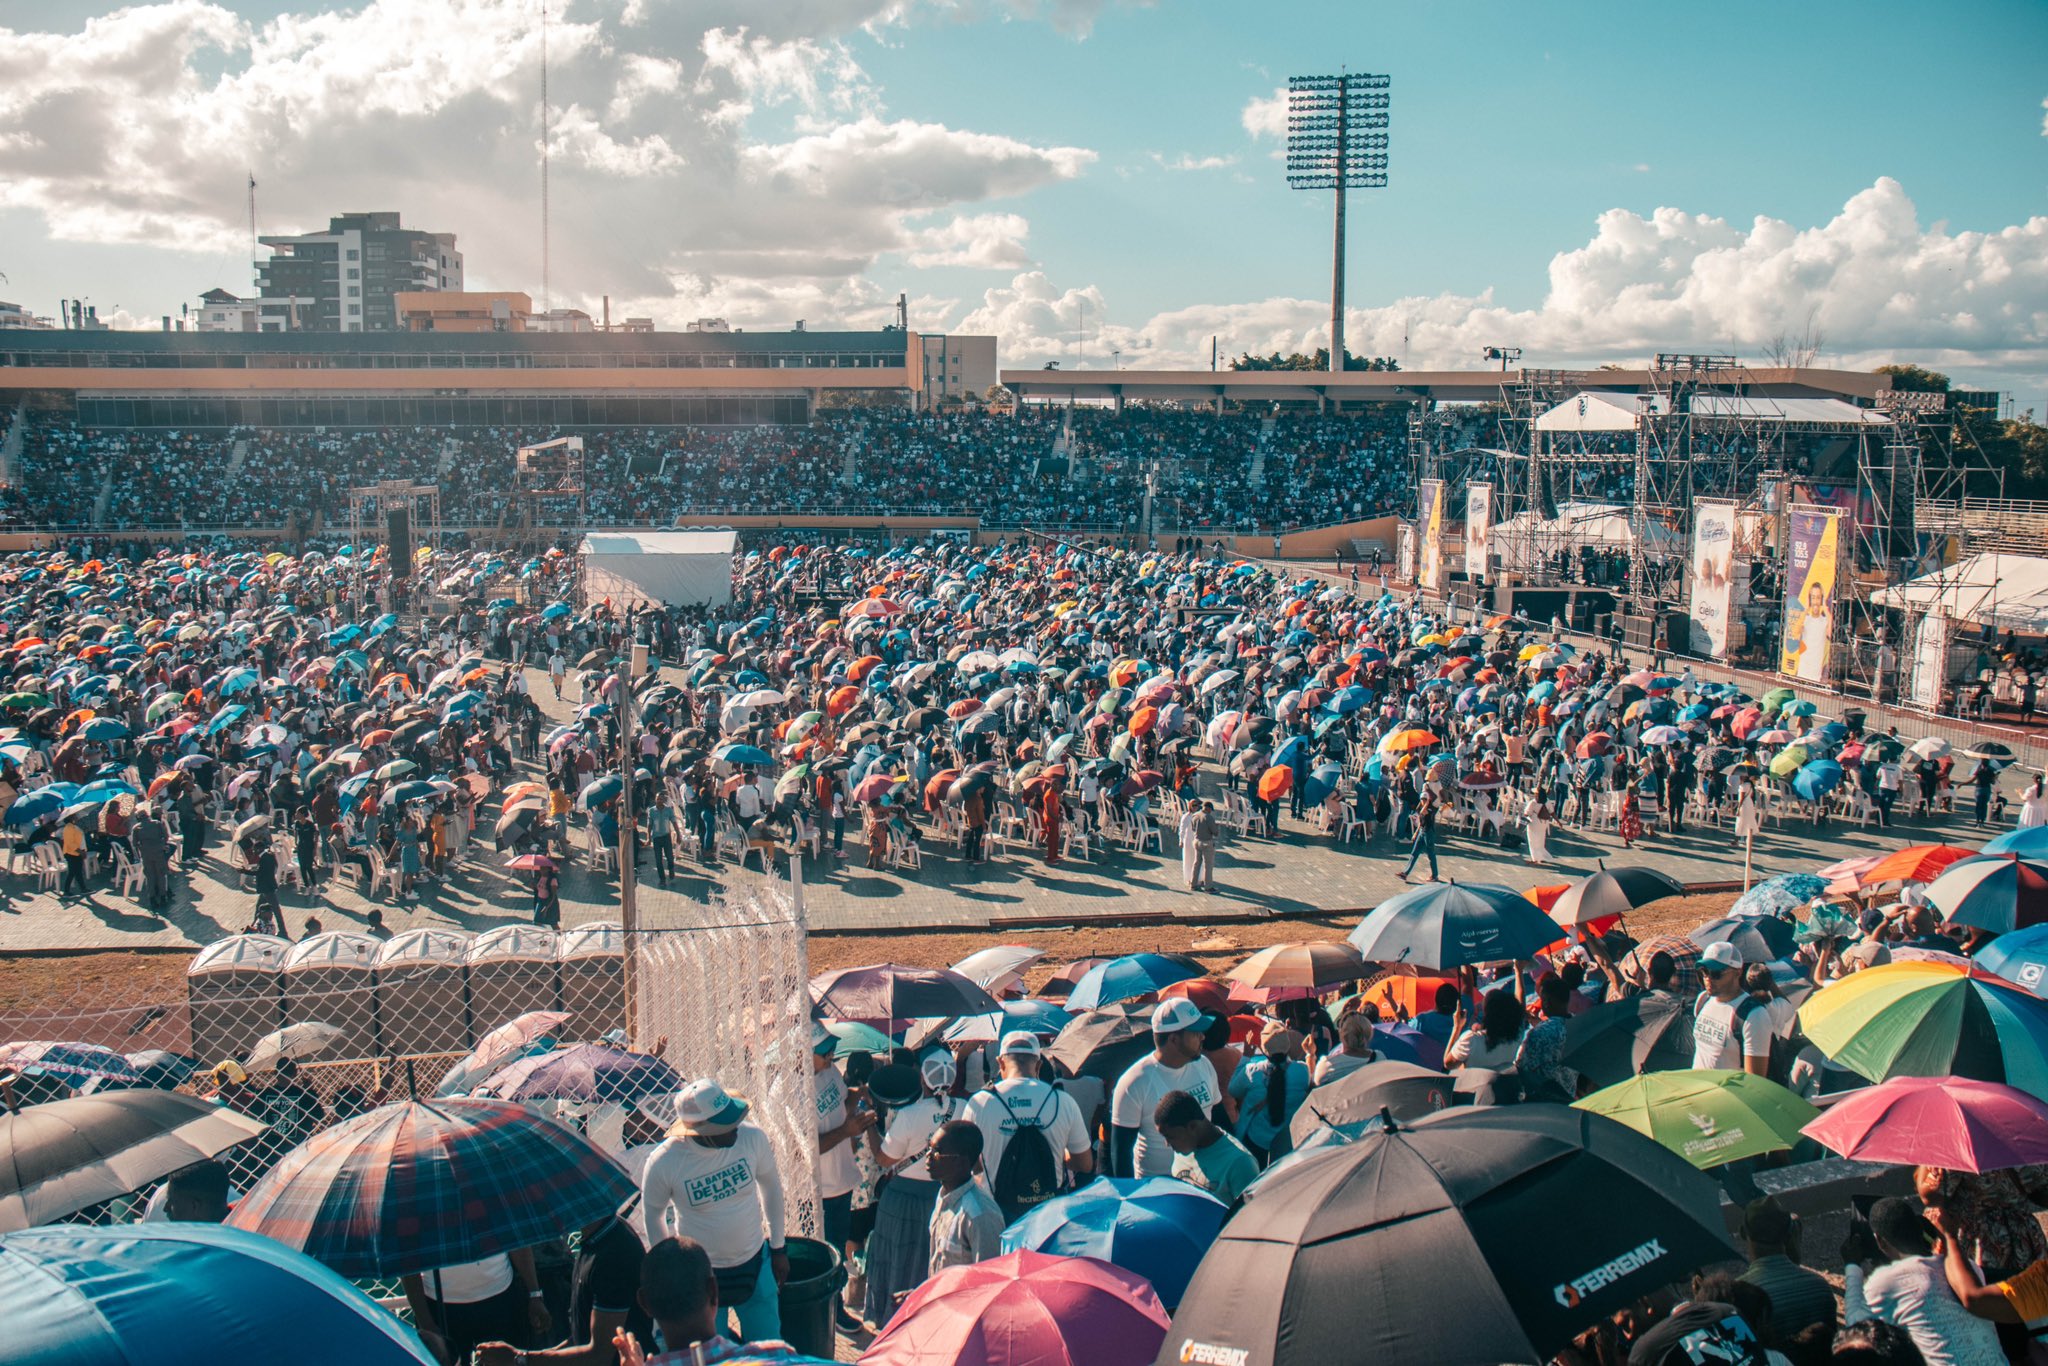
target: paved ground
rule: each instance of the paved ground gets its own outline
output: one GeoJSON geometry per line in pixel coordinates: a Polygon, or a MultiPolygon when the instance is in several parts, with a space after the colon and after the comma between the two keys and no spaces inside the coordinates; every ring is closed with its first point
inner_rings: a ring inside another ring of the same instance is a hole
{"type": "MultiPolygon", "coordinates": [[[[1230,841],[1219,853],[1216,894],[1191,895],[1180,889],[1178,855],[1122,853],[1048,868],[1034,853],[1016,850],[977,868],[963,864],[946,845],[930,846],[921,872],[869,871],[851,844],[848,858],[806,861],[806,907],[815,929],[851,931],[1084,923],[1104,917],[1169,916],[1192,918],[1366,910],[1398,891],[1406,850],[1385,839],[1343,847],[1289,820],[1278,838],[1230,841]]],[[[167,920],[147,915],[134,900],[102,887],[89,899],[63,904],[22,875],[0,875],[0,952],[198,947],[245,926],[254,900],[212,846],[204,864],[187,876],[167,920]]],[[[531,919],[525,880],[508,873],[486,842],[446,883],[427,885],[415,903],[366,898],[352,877],[332,881],[314,895],[288,889],[284,907],[294,938],[311,915],[326,929],[361,928],[374,906],[394,931],[427,926],[475,932],[531,919]]],[[[1526,887],[1590,872],[1601,862],[1652,865],[1689,884],[1740,880],[1743,853],[1724,829],[1653,837],[1634,851],[1623,851],[1612,834],[1558,830],[1551,843],[1557,866],[1541,871],[1523,863],[1520,845],[1508,852],[1455,833],[1443,840],[1443,875],[1526,887]]],[[[1833,859],[1927,839],[1976,842],[1966,821],[1953,818],[1934,827],[1773,829],[1755,843],[1754,875],[1811,868],[1833,859]]],[[[617,883],[587,868],[580,852],[564,877],[563,924],[617,918],[617,883]]],[[[667,892],[643,882],[644,923],[688,921],[689,902],[706,899],[725,872],[690,863],[667,892]]]]}

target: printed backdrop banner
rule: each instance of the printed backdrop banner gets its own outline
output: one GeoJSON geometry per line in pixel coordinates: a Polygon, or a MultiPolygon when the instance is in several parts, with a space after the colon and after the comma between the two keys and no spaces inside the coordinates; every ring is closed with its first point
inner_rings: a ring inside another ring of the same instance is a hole
{"type": "Polygon", "coordinates": [[[1808,681],[1824,682],[1827,678],[1839,578],[1840,510],[1803,505],[1789,510],[1785,615],[1781,651],[1780,672],[1808,681]]]}
{"type": "Polygon", "coordinates": [[[1468,485],[1465,545],[1466,573],[1476,582],[1487,577],[1490,548],[1492,484],[1483,482],[1468,485]]]}
{"type": "Polygon", "coordinates": [[[1930,710],[1938,710],[1946,674],[1952,627],[1951,619],[1944,613],[1934,610],[1919,621],[1914,644],[1913,670],[1908,697],[1913,705],[1930,710]]]}
{"type": "Polygon", "coordinates": [[[1702,500],[1695,503],[1691,561],[1690,606],[1691,653],[1717,659],[1726,659],[1729,646],[1729,626],[1733,603],[1733,566],[1737,527],[1737,503],[1731,500],[1702,500]]]}
{"type": "Polygon", "coordinates": [[[1398,530],[1396,565],[1398,581],[1405,583],[1415,582],[1416,560],[1416,527],[1404,522],[1399,525],[1398,530]]]}
{"type": "Polygon", "coordinates": [[[1419,587],[1426,593],[1439,594],[1443,591],[1445,577],[1444,538],[1445,486],[1441,480],[1423,480],[1419,486],[1419,502],[1421,530],[1419,587]]]}

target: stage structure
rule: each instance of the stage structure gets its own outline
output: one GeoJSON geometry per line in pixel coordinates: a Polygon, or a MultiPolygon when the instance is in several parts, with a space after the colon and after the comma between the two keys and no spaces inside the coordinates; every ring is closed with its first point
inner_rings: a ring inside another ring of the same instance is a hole
{"type": "Polygon", "coordinates": [[[404,480],[388,480],[349,488],[351,543],[360,546],[372,543],[385,543],[394,572],[402,577],[410,574],[416,549],[423,544],[438,549],[443,533],[438,485],[404,480]]]}
{"type": "Polygon", "coordinates": [[[587,522],[587,480],[583,437],[569,436],[518,448],[515,457],[515,497],[523,525],[536,528],[551,522],[581,525],[587,522]],[[573,504],[573,517],[568,515],[569,504],[573,504]]]}

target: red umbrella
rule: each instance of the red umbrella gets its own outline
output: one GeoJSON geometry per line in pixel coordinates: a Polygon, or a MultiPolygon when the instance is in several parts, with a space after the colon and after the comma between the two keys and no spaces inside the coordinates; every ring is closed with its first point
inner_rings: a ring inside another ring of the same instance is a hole
{"type": "Polygon", "coordinates": [[[1289,792],[1293,784],[1292,770],[1285,766],[1276,766],[1267,769],[1258,781],[1258,793],[1262,800],[1274,801],[1289,792]]]}
{"type": "Polygon", "coordinates": [[[896,780],[892,774],[871,774],[863,779],[854,790],[853,796],[857,802],[874,802],[888,796],[896,785],[896,780]]]}
{"type": "Polygon", "coordinates": [[[1977,1173],[2048,1161],[2048,1102],[2004,1084],[1958,1077],[1899,1077],[1845,1096],[1801,1132],[1848,1159],[1900,1165],[1923,1165],[1977,1173]]]}
{"type": "Polygon", "coordinates": [[[1214,1016],[1228,1016],[1231,1012],[1231,1003],[1223,984],[1212,978],[1202,977],[1172,983],[1160,989],[1158,996],[1161,1001],[1175,997],[1183,997],[1191,1001],[1207,1014],[1214,1016]]]}
{"type": "Polygon", "coordinates": [[[1613,747],[1613,738],[1610,733],[1603,731],[1594,731],[1579,742],[1574,753],[1581,759],[1594,757],[1606,754],[1613,747]]]}
{"type": "Polygon", "coordinates": [[[980,708],[981,704],[979,699],[970,697],[959,699],[950,704],[946,710],[949,717],[956,720],[964,718],[980,708]]]}
{"type": "Polygon", "coordinates": [[[540,854],[525,854],[511,861],[507,866],[513,870],[533,872],[557,867],[553,860],[540,854]]]}
{"type": "Polygon", "coordinates": [[[852,709],[859,699],[859,690],[851,686],[841,686],[828,695],[826,708],[829,716],[836,718],[845,714],[852,709]]]}
{"type": "Polygon", "coordinates": [[[1166,1337],[1170,1318],[1146,1279],[1095,1258],[1054,1256],[1022,1249],[991,1260],[941,1271],[912,1293],[861,1359],[865,1366],[1081,1366],[1085,1363],[1152,1361],[1166,1337]]]}

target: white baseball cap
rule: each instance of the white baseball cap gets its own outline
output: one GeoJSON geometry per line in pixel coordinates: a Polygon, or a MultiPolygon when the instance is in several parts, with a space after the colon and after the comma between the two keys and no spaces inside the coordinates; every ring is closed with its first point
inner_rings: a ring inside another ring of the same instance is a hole
{"type": "Polygon", "coordinates": [[[1744,964],[1743,956],[1731,943],[1720,941],[1709,945],[1700,953],[1699,966],[1704,971],[1719,971],[1742,968],[1744,964]]]}
{"type": "Polygon", "coordinates": [[[999,1054],[1009,1056],[1042,1056],[1043,1051],[1037,1036],[1027,1031],[1015,1030],[1002,1035],[999,1046],[999,1054]]]}
{"type": "Polygon", "coordinates": [[[1186,997],[1175,997],[1162,1002],[1156,1007],[1151,1017],[1152,1031],[1157,1038],[1188,1031],[1206,1031],[1214,1020],[1186,997]]]}
{"type": "Polygon", "coordinates": [[[948,1054],[941,1052],[933,1052],[926,1055],[920,1063],[920,1071],[926,1085],[936,1090],[944,1090],[952,1085],[957,1075],[954,1059],[948,1054]]]}
{"type": "Polygon", "coordinates": [[[750,1112],[748,1102],[731,1097],[716,1080],[704,1079],[692,1083],[674,1097],[674,1107],[677,1117],[676,1130],[683,1136],[717,1136],[733,1132],[750,1112]]]}

